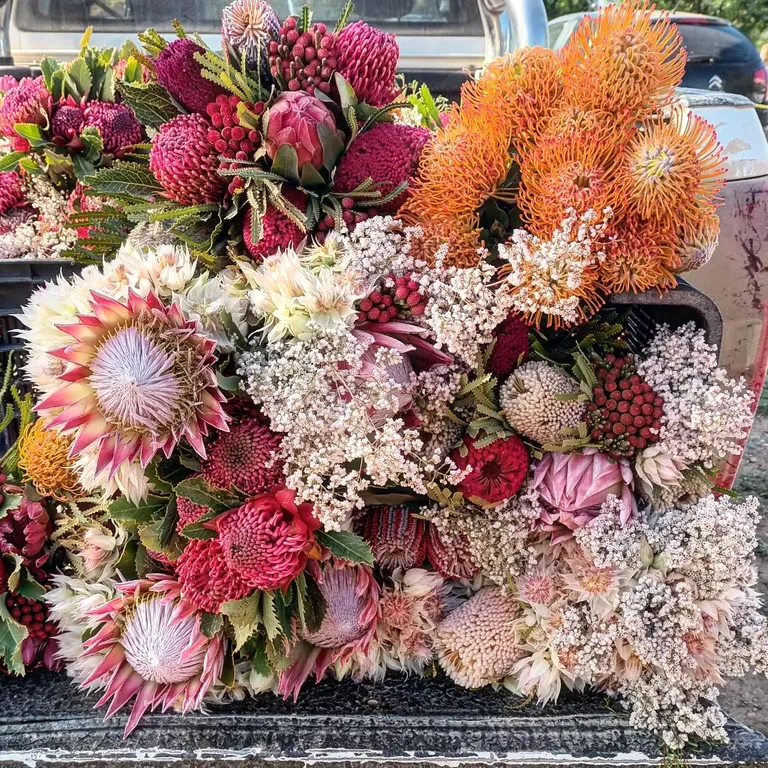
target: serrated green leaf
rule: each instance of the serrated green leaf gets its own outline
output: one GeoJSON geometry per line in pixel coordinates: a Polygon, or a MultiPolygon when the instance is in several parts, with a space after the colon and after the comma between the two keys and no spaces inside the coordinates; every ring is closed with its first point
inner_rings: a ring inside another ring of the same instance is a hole
{"type": "Polygon", "coordinates": [[[346,25],[352,13],[354,6],[352,0],[347,0],[341,12],[335,28],[335,33],[339,33],[346,25]]]}
{"type": "Polygon", "coordinates": [[[305,632],[314,632],[318,630],[322,622],[325,612],[325,605],[319,587],[312,577],[302,572],[295,581],[297,596],[297,611],[300,623],[305,632]]]}
{"type": "Polygon", "coordinates": [[[41,601],[46,593],[46,589],[30,575],[25,568],[18,585],[15,589],[16,592],[29,599],[41,601]]]}
{"type": "Polygon", "coordinates": [[[103,169],[85,179],[85,185],[98,194],[106,196],[121,195],[150,200],[161,198],[164,190],[147,166],[125,161],[116,161],[112,167],[103,169]]]}
{"type": "Polygon", "coordinates": [[[352,563],[363,563],[373,567],[374,559],[370,547],[367,542],[355,533],[343,531],[317,531],[315,535],[318,542],[335,556],[352,563]]]}
{"type": "Polygon", "coordinates": [[[88,160],[81,154],[74,154],[71,157],[75,175],[81,183],[85,183],[87,178],[91,177],[95,170],[94,164],[88,160]]]}
{"type": "Polygon", "coordinates": [[[28,635],[27,628],[15,621],[9,612],[4,599],[0,603],[0,656],[5,662],[6,667],[11,674],[24,675],[25,669],[22,658],[21,645],[28,635]]]}
{"type": "Polygon", "coordinates": [[[159,530],[159,538],[160,544],[164,547],[169,546],[176,529],[177,524],[179,520],[179,515],[177,509],[177,501],[175,495],[169,501],[162,521],[159,530]]]}
{"type": "Polygon", "coordinates": [[[12,564],[12,568],[8,569],[7,583],[9,591],[15,591],[19,584],[23,562],[21,555],[14,553],[6,553],[2,555],[2,559],[6,562],[10,560],[12,564]]]}
{"type": "Polygon", "coordinates": [[[158,128],[180,114],[180,110],[166,89],[157,82],[145,83],[128,82],[122,80],[117,83],[117,89],[126,105],[130,107],[137,119],[144,125],[158,128]]]}
{"type": "Polygon", "coordinates": [[[64,84],[66,94],[71,95],[77,102],[81,102],[84,98],[89,96],[93,82],[92,74],[88,65],[83,58],[77,58],[70,64],[65,73],[64,84]]]}
{"type": "Polygon", "coordinates": [[[184,544],[183,539],[173,532],[170,540],[167,544],[163,544],[161,537],[161,527],[164,521],[160,520],[149,524],[140,526],[138,530],[139,537],[141,542],[149,551],[161,553],[167,556],[170,561],[174,562],[183,554],[184,544]]]}
{"type": "Polygon", "coordinates": [[[168,502],[167,498],[154,495],[148,495],[147,499],[136,505],[126,497],[122,497],[112,502],[108,510],[108,516],[112,519],[118,521],[134,521],[139,523],[152,521],[160,512],[166,508],[168,502]]]}
{"type": "Polygon", "coordinates": [[[221,513],[240,506],[247,499],[246,495],[234,490],[224,490],[214,487],[203,478],[189,478],[179,483],[176,487],[176,494],[188,499],[192,502],[208,508],[215,513],[221,513]]]}
{"type": "Polygon", "coordinates": [[[262,619],[267,635],[270,640],[274,640],[281,635],[281,625],[275,609],[275,598],[273,592],[264,592],[262,599],[262,619]]]}
{"type": "Polygon", "coordinates": [[[239,651],[250,637],[255,633],[261,622],[261,593],[256,591],[253,595],[239,600],[226,602],[221,605],[220,612],[227,617],[234,631],[235,651],[239,651]]]}
{"type": "Polygon", "coordinates": [[[56,95],[54,92],[53,81],[53,76],[55,72],[59,70],[61,65],[54,58],[47,56],[43,56],[40,62],[40,67],[46,88],[52,95],[55,102],[61,98],[61,94],[56,95]]]}
{"type": "Polygon", "coordinates": [[[223,627],[223,620],[220,614],[206,612],[201,615],[200,622],[200,630],[207,638],[212,639],[223,627]]]}
{"type": "Polygon", "coordinates": [[[274,671],[268,660],[267,651],[266,636],[259,634],[253,641],[250,647],[251,659],[251,669],[257,674],[263,677],[269,677],[273,675],[274,671]]]}

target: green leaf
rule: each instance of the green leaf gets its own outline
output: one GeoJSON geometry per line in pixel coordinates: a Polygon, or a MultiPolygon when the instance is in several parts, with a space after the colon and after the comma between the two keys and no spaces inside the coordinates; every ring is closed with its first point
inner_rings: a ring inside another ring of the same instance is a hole
{"type": "Polygon", "coordinates": [[[363,563],[373,567],[374,559],[370,547],[360,536],[351,532],[341,531],[317,531],[315,535],[318,542],[330,551],[332,555],[352,563],[363,563]]]}
{"type": "Polygon", "coordinates": [[[83,154],[86,159],[92,162],[97,162],[104,149],[104,143],[99,129],[94,126],[88,126],[80,133],[80,138],[84,145],[83,154]]]}
{"type": "Polygon", "coordinates": [[[251,661],[251,669],[259,675],[265,677],[269,677],[273,675],[274,671],[271,666],[268,659],[266,641],[266,636],[262,634],[254,638],[250,645],[251,661]]]}
{"type": "Polygon", "coordinates": [[[262,604],[262,620],[269,639],[273,640],[282,634],[282,628],[275,609],[275,597],[273,592],[264,592],[262,604]]]}
{"type": "Polygon", "coordinates": [[[345,148],[344,142],[341,139],[336,131],[321,122],[317,126],[318,138],[320,139],[323,149],[323,167],[330,173],[335,167],[345,148]]]}
{"type": "Polygon", "coordinates": [[[223,627],[223,620],[220,614],[206,612],[202,614],[200,621],[200,630],[209,639],[213,638],[223,627]]]}
{"type": "Polygon", "coordinates": [[[301,175],[301,186],[306,189],[313,189],[315,190],[324,188],[327,184],[321,175],[311,164],[307,162],[302,166],[301,175]]]}
{"type": "Polygon", "coordinates": [[[117,89],[126,105],[130,107],[137,119],[143,124],[154,128],[158,128],[180,114],[180,111],[168,92],[163,86],[156,82],[146,83],[135,83],[122,80],[117,83],[117,89]]]}
{"type": "Polygon", "coordinates": [[[98,194],[106,196],[122,195],[151,200],[162,197],[163,188],[147,166],[136,163],[123,161],[116,161],[112,167],[103,169],[85,179],[85,185],[98,194]]]}
{"type": "Polygon", "coordinates": [[[0,520],[12,509],[16,509],[21,503],[23,496],[22,494],[17,494],[9,493],[4,495],[0,504],[0,520]]]}
{"type": "Polygon", "coordinates": [[[9,573],[7,580],[8,589],[12,592],[16,590],[20,581],[23,562],[22,558],[20,555],[13,553],[6,553],[1,556],[6,560],[10,559],[12,563],[12,569],[8,569],[9,573]]]}
{"type": "Polygon", "coordinates": [[[299,27],[300,29],[300,34],[302,34],[308,30],[312,22],[312,12],[309,6],[305,5],[302,8],[299,27]]]}
{"type": "Polygon", "coordinates": [[[241,377],[237,375],[227,376],[222,375],[221,372],[217,372],[217,382],[220,389],[229,392],[241,392],[240,385],[242,381],[241,377]]]}
{"type": "Polygon", "coordinates": [[[202,522],[206,521],[216,516],[212,512],[210,516],[205,515],[198,520],[185,526],[182,530],[182,534],[185,538],[190,539],[206,540],[214,538],[217,536],[215,531],[203,526],[202,522]]]}
{"type": "Polygon", "coordinates": [[[93,163],[88,160],[81,154],[73,154],[71,158],[73,164],[75,175],[80,182],[85,184],[87,179],[95,172],[95,167],[93,163]]]}
{"type": "Polygon", "coordinates": [[[18,165],[20,160],[26,156],[26,152],[12,152],[0,157],[0,172],[15,170],[18,165]]]}
{"type": "Polygon", "coordinates": [[[146,500],[136,505],[126,497],[117,498],[110,506],[108,512],[108,516],[112,519],[118,521],[134,521],[139,523],[152,521],[168,504],[167,498],[154,495],[149,495],[146,500]]]}
{"type": "Polygon", "coordinates": [[[172,532],[170,543],[163,544],[161,537],[161,529],[163,520],[140,526],[138,532],[141,543],[151,552],[157,552],[166,555],[173,563],[180,557],[184,549],[184,540],[173,531],[172,532]]]}
{"type": "Polygon", "coordinates": [[[29,599],[40,601],[46,595],[46,589],[30,575],[26,568],[22,573],[21,579],[15,591],[20,594],[29,599]]]}
{"type": "Polygon", "coordinates": [[[176,497],[172,497],[168,503],[165,514],[161,523],[159,531],[159,540],[161,545],[165,547],[170,546],[179,519],[179,515],[177,509],[177,502],[176,497]]]}
{"type": "Polygon", "coordinates": [[[260,600],[261,592],[256,592],[252,595],[242,599],[223,603],[220,608],[221,613],[227,617],[234,631],[235,651],[239,651],[250,637],[254,634],[261,622],[260,600]]]}
{"type": "Polygon", "coordinates": [[[93,82],[92,74],[88,65],[83,58],[77,58],[71,63],[66,71],[64,80],[65,92],[79,102],[89,95],[93,82]]]}
{"type": "Polygon", "coordinates": [[[139,542],[134,538],[130,538],[127,543],[115,567],[125,580],[133,580],[139,578],[137,559],[138,561],[139,542]]]}
{"type": "Polygon", "coordinates": [[[300,623],[305,632],[313,632],[320,628],[325,610],[325,604],[319,589],[313,578],[301,572],[295,581],[297,596],[297,611],[300,623]]]}
{"type": "Polygon", "coordinates": [[[48,143],[46,138],[44,137],[40,126],[33,123],[18,123],[14,125],[14,129],[17,134],[29,141],[34,148],[39,148],[48,143]]]}
{"type": "Polygon", "coordinates": [[[10,614],[3,598],[0,602],[0,658],[4,659],[6,667],[11,674],[24,675],[25,671],[21,651],[21,644],[28,635],[27,628],[15,621],[10,614]]]}
{"type": "Polygon", "coordinates": [[[291,146],[287,144],[283,144],[278,150],[273,160],[272,167],[272,172],[296,184],[300,182],[298,166],[298,157],[295,149],[291,146]]]}
{"type": "Polygon", "coordinates": [[[351,15],[354,8],[352,0],[347,0],[341,12],[335,28],[335,33],[339,33],[346,25],[351,15]]]}
{"type": "Polygon", "coordinates": [[[134,563],[136,574],[135,578],[145,578],[149,573],[157,572],[157,567],[155,562],[148,552],[145,546],[139,542],[134,542],[136,547],[134,563]]]}
{"type": "Polygon", "coordinates": [[[235,491],[222,490],[211,485],[202,477],[197,478],[189,478],[179,483],[176,487],[176,494],[188,499],[192,502],[208,508],[216,514],[241,506],[247,497],[243,494],[235,491]]]}
{"type": "Polygon", "coordinates": [[[54,93],[54,73],[60,70],[61,66],[58,61],[49,56],[45,56],[41,58],[40,67],[46,88],[53,96],[53,101],[58,101],[62,95],[54,93]]]}
{"type": "Polygon", "coordinates": [[[336,84],[338,89],[342,111],[346,114],[350,107],[357,107],[358,103],[359,103],[353,88],[349,82],[337,71],[334,76],[336,84]]]}

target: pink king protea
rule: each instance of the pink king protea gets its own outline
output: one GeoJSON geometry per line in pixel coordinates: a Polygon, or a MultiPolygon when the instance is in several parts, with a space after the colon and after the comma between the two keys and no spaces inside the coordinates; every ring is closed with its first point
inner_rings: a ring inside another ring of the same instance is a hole
{"type": "Polygon", "coordinates": [[[161,707],[163,712],[177,704],[183,713],[199,708],[205,695],[221,674],[227,640],[222,630],[209,638],[200,630],[201,615],[191,603],[178,597],[178,585],[161,575],[150,575],[147,579],[117,584],[118,597],[90,612],[91,616],[104,621],[100,629],[84,643],[83,657],[102,657],[93,671],[85,680],[80,688],[97,687],[106,680],[106,690],[96,706],[102,706],[111,699],[105,719],[110,717],[131,700],[136,698],[125,729],[125,737],[132,732],[145,712],[161,707]]]}
{"type": "Polygon", "coordinates": [[[52,416],[48,427],[75,434],[70,455],[75,456],[88,448],[98,447],[96,473],[108,468],[113,477],[120,466],[137,458],[145,468],[160,449],[169,457],[179,441],[184,437],[201,457],[207,457],[203,439],[211,427],[227,432],[229,419],[222,407],[225,398],[217,386],[215,371],[215,341],[200,334],[196,323],[186,320],[177,302],[167,308],[152,292],[144,299],[131,291],[126,303],[95,293],[91,294],[92,315],[78,315],[79,323],[60,327],[76,341],[70,345],[49,353],[69,364],[58,378],[62,386],[39,403],[38,410],[52,416]]]}

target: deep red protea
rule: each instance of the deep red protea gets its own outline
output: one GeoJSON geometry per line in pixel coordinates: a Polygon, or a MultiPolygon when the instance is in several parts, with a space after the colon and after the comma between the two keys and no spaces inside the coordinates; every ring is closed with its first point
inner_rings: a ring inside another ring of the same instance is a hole
{"type": "Polygon", "coordinates": [[[299,33],[297,17],[291,16],[285,20],[279,32],[278,40],[269,43],[269,59],[271,75],[276,78],[282,78],[286,88],[291,91],[302,90],[312,95],[316,88],[327,94],[331,92],[331,82],[337,66],[334,34],[328,33],[326,25],[322,23],[311,24],[304,33],[299,33]]]}
{"type": "Polygon", "coordinates": [[[67,146],[78,141],[81,132],[84,125],[84,108],[76,102],[69,96],[67,100],[62,100],[56,108],[51,121],[51,131],[55,144],[62,146],[67,146]]]}
{"type": "Polygon", "coordinates": [[[395,79],[399,53],[399,49],[395,36],[381,31],[361,21],[356,21],[343,29],[337,36],[336,43],[338,71],[352,86],[359,100],[373,106],[385,106],[393,100],[395,93],[395,79]]]}
{"type": "Polygon", "coordinates": [[[47,511],[41,503],[36,501],[30,501],[24,497],[18,507],[9,511],[0,520],[0,553],[8,553],[21,556],[26,565],[41,566],[48,557],[43,548],[52,529],[52,524],[47,511]]]}
{"type": "Polygon", "coordinates": [[[28,635],[22,642],[21,649],[23,665],[28,669],[42,667],[52,670],[61,669],[62,662],[54,658],[57,647],[56,642],[49,642],[57,633],[56,625],[49,620],[48,608],[46,604],[33,599],[27,598],[19,594],[8,592],[5,596],[5,604],[12,618],[27,629],[28,635]]]}
{"type": "Polygon", "coordinates": [[[618,358],[610,353],[605,359],[605,367],[598,367],[596,371],[598,383],[593,392],[593,402],[587,406],[587,422],[590,429],[592,442],[598,444],[613,456],[630,456],[659,440],[664,401],[637,372],[634,361],[630,358],[618,358]]]}
{"type": "Polygon", "coordinates": [[[216,149],[208,139],[209,123],[199,114],[178,115],[162,126],[152,140],[152,148],[150,154],[150,169],[166,191],[167,198],[185,205],[218,203],[223,199],[226,189],[226,182],[217,173],[219,163],[216,149]]]}
{"type": "Polygon", "coordinates": [[[506,378],[520,364],[526,360],[530,347],[528,336],[530,328],[512,312],[494,331],[495,343],[487,364],[487,369],[501,380],[506,378]]]}
{"type": "MultiPolygon", "coordinates": [[[[416,175],[422,151],[431,133],[423,128],[391,123],[379,123],[353,140],[339,162],[334,180],[334,190],[338,192],[351,192],[368,178],[373,179],[383,198],[403,182],[410,183],[416,175]]],[[[408,193],[405,191],[394,199],[384,203],[377,203],[377,208],[386,213],[396,211],[405,202],[408,193]]]]}
{"type": "Polygon", "coordinates": [[[321,525],[314,516],[311,504],[295,504],[295,492],[282,487],[271,493],[260,494],[250,499],[239,508],[226,513],[215,521],[223,554],[229,568],[251,587],[266,590],[284,589],[303,571],[309,554],[316,548],[314,533],[321,525]]]}
{"type": "Polygon", "coordinates": [[[239,575],[229,567],[219,537],[210,539],[191,539],[176,563],[176,573],[181,590],[181,595],[196,607],[209,612],[217,612],[223,602],[240,599],[249,595],[254,590],[239,575]]]}
{"type": "Polygon", "coordinates": [[[127,147],[140,142],[142,138],[142,127],[130,108],[123,104],[92,101],[87,104],[83,114],[84,118],[84,127],[94,127],[99,129],[104,145],[104,153],[114,154],[127,147]]]}
{"type": "Polygon", "coordinates": [[[7,172],[0,172],[0,215],[6,214],[12,209],[18,206],[24,202],[24,189],[21,177],[16,171],[11,171],[7,172]]]}
{"type": "Polygon", "coordinates": [[[457,487],[468,498],[475,497],[489,503],[497,503],[513,497],[524,483],[528,471],[529,457],[522,440],[515,435],[495,442],[477,449],[474,439],[465,436],[464,442],[468,453],[463,457],[459,448],[455,449],[450,457],[461,470],[471,466],[471,471],[457,487]]]}
{"type": "MultiPolygon", "coordinates": [[[[251,234],[251,209],[248,208],[243,220],[243,233],[244,243],[249,255],[258,261],[281,250],[295,247],[305,238],[307,233],[294,221],[272,204],[268,204],[266,212],[262,218],[262,237],[254,243],[251,234]]],[[[282,191],[283,196],[302,211],[306,211],[306,196],[294,188],[284,185],[282,191]]]]}
{"type": "Polygon", "coordinates": [[[226,490],[233,486],[250,496],[265,491],[282,482],[282,462],[279,457],[281,437],[273,432],[256,417],[245,418],[232,426],[230,432],[221,434],[208,446],[208,458],[202,464],[201,475],[213,485],[226,490]]]}
{"type": "Polygon", "coordinates": [[[155,61],[157,78],[161,85],[167,89],[171,96],[189,111],[204,114],[207,105],[215,100],[218,95],[225,92],[222,88],[202,76],[200,66],[194,57],[196,53],[205,54],[205,49],[190,38],[182,38],[173,41],[159,54],[155,61]]]}
{"type": "Polygon", "coordinates": [[[445,578],[450,579],[468,579],[473,577],[480,571],[480,567],[473,560],[469,550],[469,546],[463,534],[453,537],[441,536],[436,525],[432,524],[428,527],[426,542],[426,551],[428,559],[433,568],[445,578]]]}
{"type": "Polygon", "coordinates": [[[379,506],[369,509],[364,522],[363,536],[371,547],[375,561],[381,568],[391,571],[397,568],[407,569],[420,566],[423,562],[426,552],[426,529],[424,521],[412,515],[405,506],[379,506]]]}
{"type": "Polygon", "coordinates": [[[23,78],[18,85],[7,91],[0,105],[0,135],[13,138],[13,147],[14,151],[27,151],[31,146],[27,140],[20,137],[15,133],[14,126],[19,123],[32,123],[37,125],[44,126],[48,123],[52,107],[52,98],[45,86],[42,76],[34,79],[30,78],[23,78]]]}

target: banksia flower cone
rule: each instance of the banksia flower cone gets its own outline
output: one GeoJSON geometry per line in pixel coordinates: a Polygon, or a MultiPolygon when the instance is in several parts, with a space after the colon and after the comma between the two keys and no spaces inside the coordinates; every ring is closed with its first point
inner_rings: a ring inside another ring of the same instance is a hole
{"type": "Polygon", "coordinates": [[[227,42],[238,53],[245,56],[248,68],[255,71],[260,65],[262,73],[266,73],[270,42],[276,40],[280,27],[279,18],[271,5],[263,0],[236,0],[222,10],[222,40],[225,50],[227,42]]]}

